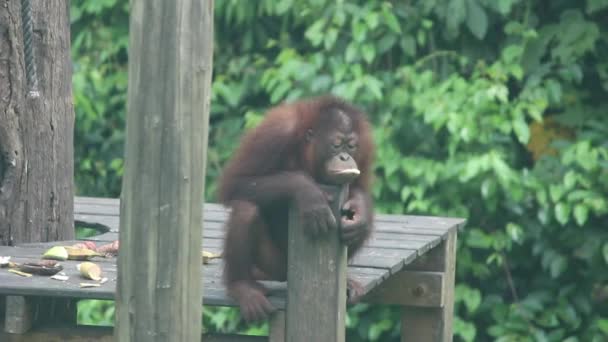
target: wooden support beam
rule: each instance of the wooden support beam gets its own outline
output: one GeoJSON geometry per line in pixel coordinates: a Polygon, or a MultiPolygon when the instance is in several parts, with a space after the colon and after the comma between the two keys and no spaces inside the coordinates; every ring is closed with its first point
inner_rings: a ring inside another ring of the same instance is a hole
{"type": "Polygon", "coordinates": [[[213,28],[213,0],[133,0],[131,3],[125,169],[121,199],[120,236],[121,247],[118,262],[115,335],[118,341],[194,341],[201,338],[202,288],[201,263],[202,215],[212,62],[213,28]]]}
{"type": "Polygon", "coordinates": [[[14,334],[23,334],[38,326],[47,325],[76,326],[77,301],[73,299],[65,298],[42,297],[28,296],[7,296],[5,307],[1,310],[5,311],[4,321],[5,331],[14,334]]]}
{"type": "Polygon", "coordinates": [[[454,228],[448,235],[447,239],[438,246],[425,258],[419,261],[415,261],[408,269],[424,269],[430,271],[443,273],[444,280],[443,285],[443,306],[436,308],[408,306],[403,306],[402,312],[401,341],[412,341],[445,342],[452,341],[453,332],[452,328],[453,316],[454,294],[454,279],[455,271],[457,231],[454,228]]]}
{"type": "MultiPolygon", "coordinates": [[[[0,332],[0,341],[5,342],[114,342],[113,331],[113,327],[101,326],[87,326],[81,325],[73,327],[60,327],[62,326],[45,327],[27,332],[23,334],[13,334],[0,332]]],[[[230,334],[204,334],[201,339],[205,342],[256,342],[269,341],[265,336],[253,336],[230,334]]]]}
{"type": "Polygon", "coordinates": [[[6,304],[4,330],[5,332],[15,334],[21,334],[30,330],[32,326],[34,309],[31,301],[29,298],[22,296],[6,296],[6,304]]]}
{"type": "Polygon", "coordinates": [[[286,342],[286,316],[284,310],[280,310],[275,312],[270,319],[269,326],[269,331],[268,342],[286,342]]]}
{"type": "Polygon", "coordinates": [[[403,270],[389,278],[386,282],[366,296],[365,301],[379,304],[416,306],[421,307],[444,307],[444,291],[445,287],[444,274],[441,272],[419,272],[403,270]]]}
{"type": "MultiPolygon", "coordinates": [[[[346,264],[347,258],[346,247],[340,242],[338,232],[334,231],[324,237],[312,241],[303,231],[307,228],[301,226],[297,216],[297,209],[292,207],[289,214],[288,251],[288,286],[286,327],[287,331],[287,340],[291,342],[330,341],[344,342],[345,336],[346,295],[346,264]]],[[[341,205],[347,192],[347,187],[340,189],[325,188],[333,199],[330,205],[339,223],[341,205]]]]}

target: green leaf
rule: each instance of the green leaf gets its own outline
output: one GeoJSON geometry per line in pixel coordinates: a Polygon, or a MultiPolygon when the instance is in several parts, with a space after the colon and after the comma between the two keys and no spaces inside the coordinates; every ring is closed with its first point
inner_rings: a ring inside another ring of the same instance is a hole
{"type": "Polygon", "coordinates": [[[564,177],[564,185],[566,190],[570,190],[573,189],[576,184],[577,176],[576,172],[575,172],[571,170],[567,172],[564,177]]]}
{"type": "Polygon", "coordinates": [[[369,76],[365,78],[365,86],[371,93],[373,95],[375,99],[380,100],[382,99],[382,92],[381,88],[382,86],[382,82],[374,77],[373,76],[369,76]]]}
{"type": "Polygon", "coordinates": [[[481,302],[481,294],[479,290],[475,289],[471,289],[463,299],[469,313],[472,313],[476,311],[479,306],[481,302]]]}
{"type": "Polygon", "coordinates": [[[549,190],[550,196],[552,201],[555,202],[559,201],[563,195],[564,195],[565,191],[564,187],[558,184],[553,184],[549,186],[549,190]]]}
{"type": "Polygon", "coordinates": [[[562,96],[562,88],[560,83],[553,79],[549,79],[546,83],[546,87],[548,95],[549,98],[552,103],[558,104],[561,102],[562,96]]]}
{"type": "Polygon", "coordinates": [[[403,35],[400,42],[400,46],[406,55],[411,56],[415,56],[417,50],[415,49],[417,48],[415,39],[410,35],[404,34],[406,35],[403,35]]]}
{"type": "Polygon", "coordinates": [[[324,40],[324,47],[327,51],[328,50],[333,46],[338,36],[338,30],[334,28],[330,28],[332,29],[327,30],[324,40]]]}
{"type": "Polygon", "coordinates": [[[608,0],[587,0],[586,9],[586,13],[588,14],[592,14],[601,10],[607,7],[608,7],[608,0]]]}
{"type": "Polygon", "coordinates": [[[506,15],[510,13],[512,5],[517,0],[496,0],[498,1],[494,1],[498,10],[501,14],[506,15]]]}
{"type": "Polygon", "coordinates": [[[555,207],[555,216],[557,220],[561,225],[565,225],[568,221],[571,209],[572,208],[568,205],[562,202],[559,202],[555,207]]]}
{"type": "Polygon", "coordinates": [[[567,259],[564,257],[560,255],[556,255],[550,264],[550,273],[552,278],[556,278],[558,277],[566,270],[567,266],[567,259]]]}
{"type": "Polygon", "coordinates": [[[530,136],[529,128],[527,124],[523,118],[519,117],[514,119],[513,124],[513,128],[516,135],[520,143],[525,145],[528,143],[530,136]]]}
{"type": "Polygon", "coordinates": [[[379,20],[379,15],[377,12],[373,12],[369,11],[365,17],[365,19],[369,28],[373,30],[374,29],[378,26],[379,20]]]}
{"type": "Polygon", "coordinates": [[[397,37],[394,35],[384,35],[379,41],[377,45],[378,54],[382,54],[384,53],[393,47],[397,41],[397,37]]]}
{"type": "Polygon", "coordinates": [[[367,34],[367,27],[362,21],[358,21],[358,20],[353,22],[352,27],[352,31],[354,40],[358,42],[362,42],[366,40],[365,39],[367,34]]]}
{"type": "Polygon", "coordinates": [[[405,202],[410,196],[412,192],[410,187],[406,186],[402,188],[400,196],[401,200],[401,201],[405,202]]]}
{"type": "Polygon", "coordinates": [[[388,9],[385,8],[382,13],[382,14],[384,18],[384,22],[390,29],[396,33],[401,33],[401,28],[396,16],[388,9]]]}
{"type": "Polygon", "coordinates": [[[491,246],[493,242],[493,238],[482,231],[478,229],[472,229],[468,236],[467,242],[468,246],[476,248],[487,249],[491,246]]]}
{"type": "Polygon", "coordinates": [[[476,328],[474,324],[470,322],[463,321],[458,317],[454,317],[454,334],[459,336],[466,342],[471,342],[475,340],[476,334],[476,328]]]}
{"type": "Polygon", "coordinates": [[[582,204],[577,204],[574,209],[574,216],[576,221],[579,226],[583,226],[586,222],[588,217],[588,213],[589,211],[588,207],[582,204]]]}
{"type": "Polygon", "coordinates": [[[374,60],[376,52],[373,44],[363,44],[362,47],[361,51],[364,59],[367,63],[371,63],[374,60]]]}
{"type": "Polygon", "coordinates": [[[602,253],[605,263],[608,264],[608,243],[604,243],[604,244],[602,248],[602,253]]]}
{"type": "Polygon", "coordinates": [[[455,36],[458,34],[460,24],[465,20],[466,14],[466,7],[465,0],[450,0],[448,4],[447,11],[447,29],[450,35],[455,36]]]}
{"type": "Polygon", "coordinates": [[[324,19],[320,19],[310,26],[308,30],[305,33],[305,37],[311,42],[313,46],[317,46],[321,44],[323,41],[323,36],[322,32],[323,28],[325,25],[325,21],[324,19]]]}
{"type": "MultiPolygon", "coordinates": [[[[597,325],[603,333],[608,335],[608,319],[598,319],[597,321],[597,325]]],[[[607,262],[608,264],[608,261],[607,262]]]]}
{"type": "Polygon", "coordinates": [[[355,61],[357,54],[357,45],[353,42],[352,42],[347,46],[345,54],[345,61],[349,63],[355,61]]]}
{"type": "Polygon", "coordinates": [[[476,0],[467,0],[467,11],[466,22],[467,26],[474,36],[481,40],[484,38],[487,32],[488,25],[488,21],[487,16],[485,11],[476,0]]]}
{"type": "Polygon", "coordinates": [[[507,233],[513,241],[520,243],[522,242],[523,237],[523,229],[517,224],[511,222],[507,224],[506,229],[507,233]]]}

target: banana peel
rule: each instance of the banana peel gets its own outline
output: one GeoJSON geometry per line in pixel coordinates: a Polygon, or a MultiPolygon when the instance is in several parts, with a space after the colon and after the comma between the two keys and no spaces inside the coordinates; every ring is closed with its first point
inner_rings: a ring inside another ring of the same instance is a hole
{"type": "Polygon", "coordinates": [[[89,260],[97,256],[104,256],[93,250],[86,248],[74,247],[70,246],[66,246],[64,247],[68,253],[68,259],[71,260],[89,260]]]}
{"type": "Polygon", "coordinates": [[[104,256],[91,249],[71,246],[53,246],[43,254],[42,258],[46,259],[63,261],[68,260],[89,260],[97,256],[104,256]]]}
{"type": "Polygon", "coordinates": [[[67,249],[63,246],[55,246],[53,247],[52,247],[48,250],[42,255],[42,259],[56,260],[63,261],[67,260],[69,255],[67,249]]]}

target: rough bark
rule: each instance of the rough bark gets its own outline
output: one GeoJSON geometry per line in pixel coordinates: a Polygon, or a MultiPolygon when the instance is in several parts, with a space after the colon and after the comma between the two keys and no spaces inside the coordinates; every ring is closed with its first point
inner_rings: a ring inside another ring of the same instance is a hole
{"type": "Polygon", "coordinates": [[[69,0],[31,0],[33,28],[34,61],[37,71],[39,97],[27,95],[31,89],[26,80],[23,33],[21,13],[22,0],[0,0],[0,245],[10,245],[23,242],[71,239],[74,235],[73,216],[73,132],[74,116],[71,93],[71,76],[69,10],[69,0]]]}

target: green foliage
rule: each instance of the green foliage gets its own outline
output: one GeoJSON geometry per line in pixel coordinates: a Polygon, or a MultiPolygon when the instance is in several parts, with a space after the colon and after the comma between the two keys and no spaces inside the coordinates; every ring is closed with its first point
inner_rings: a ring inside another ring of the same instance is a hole
{"type": "MultiPolygon", "coordinates": [[[[571,1],[469,0],[395,1],[263,0],[257,1],[216,0],[215,13],[216,38],[206,196],[213,201],[217,177],[244,129],[256,125],[267,107],[280,102],[330,91],[355,102],[369,113],[377,146],[374,192],[377,211],[467,217],[469,222],[459,238],[454,332],[459,341],[602,341],[608,339],[608,231],[608,120],[606,115],[608,86],[608,2],[604,0],[571,1]]],[[[128,10],[126,1],[84,1],[72,3],[74,90],[77,118],[76,136],[76,179],[80,194],[117,196],[120,188],[125,106],[128,10]]],[[[351,308],[347,322],[349,340],[396,340],[400,328],[396,309],[360,305],[351,308]]],[[[244,327],[233,309],[205,309],[204,322],[208,330],[264,332],[267,326],[244,327]]]]}
{"type": "Polygon", "coordinates": [[[77,324],[82,325],[90,325],[109,326],[113,326],[115,317],[114,302],[106,300],[82,300],[78,302],[77,324]]]}

